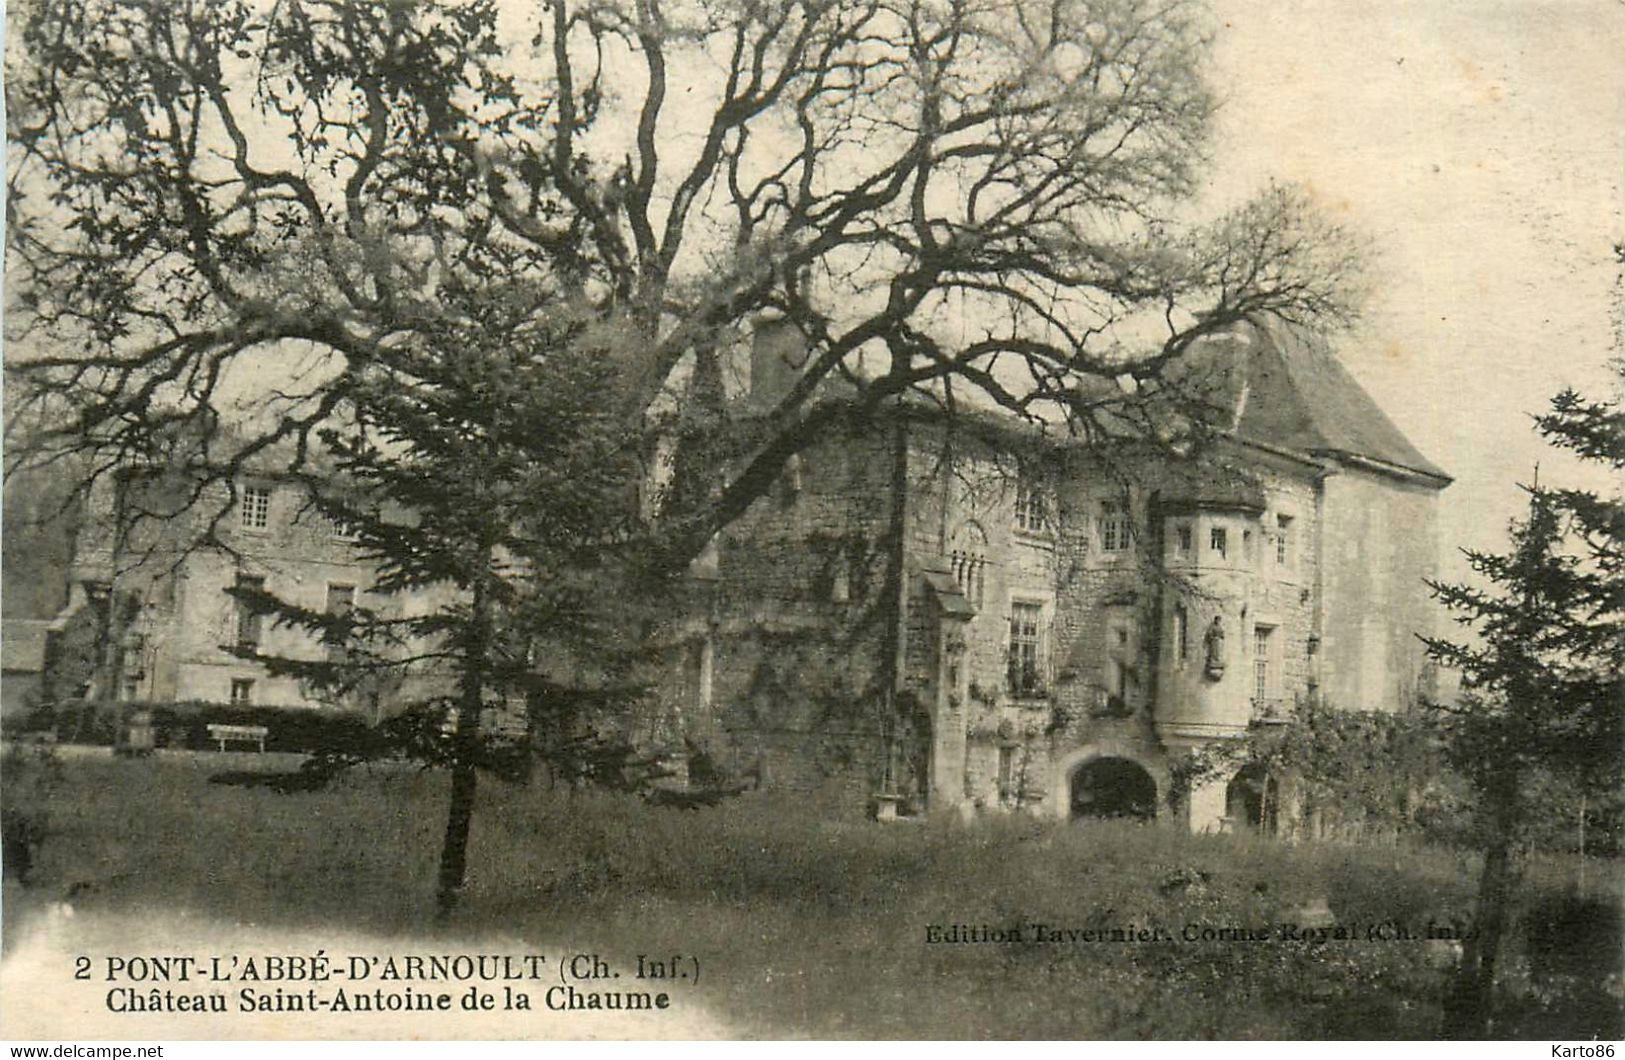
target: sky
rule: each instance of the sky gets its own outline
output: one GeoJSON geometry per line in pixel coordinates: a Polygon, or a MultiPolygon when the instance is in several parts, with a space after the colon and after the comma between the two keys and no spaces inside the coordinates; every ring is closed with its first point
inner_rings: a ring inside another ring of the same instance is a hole
{"type": "Polygon", "coordinates": [[[1441,557],[1447,578],[1467,576],[1455,547],[1501,548],[1508,520],[1522,509],[1516,482],[1527,481],[1537,460],[1546,482],[1613,485],[1593,470],[1579,468],[1541,441],[1528,420],[1565,384],[1602,396],[1614,387],[1604,365],[1614,355],[1610,307],[1625,300],[1609,248],[1625,238],[1625,3],[1620,0],[1211,0],[1217,19],[1211,79],[1222,98],[1206,200],[1214,213],[1243,201],[1271,179],[1297,182],[1371,246],[1372,297],[1361,327],[1338,345],[1344,362],[1422,452],[1456,476],[1441,508],[1441,557]]]}
{"type": "Polygon", "coordinates": [[[1615,392],[1605,362],[1617,355],[1609,312],[1621,296],[1610,247],[1625,239],[1625,4],[1617,0],[1218,0],[1213,82],[1223,97],[1208,194],[1218,203],[1273,179],[1303,183],[1326,210],[1370,243],[1372,295],[1359,328],[1340,342],[1342,360],[1419,448],[1456,477],[1441,507],[1441,570],[1451,580],[1468,576],[1456,546],[1504,547],[1507,521],[1522,509],[1516,482],[1528,480],[1538,460],[1543,482],[1620,488],[1596,469],[1580,468],[1542,442],[1528,419],[1566,384],[1599,397],[1615,392]]]}

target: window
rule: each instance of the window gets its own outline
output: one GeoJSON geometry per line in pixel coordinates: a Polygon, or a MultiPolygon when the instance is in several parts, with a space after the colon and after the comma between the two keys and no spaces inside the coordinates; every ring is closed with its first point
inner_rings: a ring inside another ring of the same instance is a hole
{"type": "Polygon", "coordinates": [[[146,639],[143,634],[133,631],[126,634],[122,647],[120,665],[122,674],[121,699],[131,701],[139,699],[146,668],[146,639]]]}
{"type": "Polygon", "coordinates": [[[1210,542],[1209,547],[1211,552],[1216,553],[1222,558],[1227,555],[1227,530],[1222,527],[1211,527],[1210,532],[1210,542]]]}
{"type": "Polygon", "coordinates": [[[1276,518],[1277,530],[1275,543],[1276,561],[1278,566],[1285,567],[1289,565],[1291,553],[1291,530],[1293,517],[1279,514],[1276,518]]]}
{"type": "Polygon", "coordinates": [[[240,518],[241,526],[248,529],[265,529],[268,525],[268,521],[271,491],[267,487],[249,486],[241,489],[240,506],[240,518]]]}
{"type": "Polygon", "coordinates": [[[347,584],[332,583],[327,586],[326,607],[326,613],[333,616],[342,617],[348,616],[354,608],[355,596],[355,586],[347,584]]]}
{"type": "Polygon", "coordinates": [[[847,558],[843,555],[837,555],[832,561],[829,574],[830,588],[830,599],[832,603],[843,604],[849,602],[851,595],[851,574],[847,558]]]}
{"type": "Polygon", "coordinates": [[[987,561],[982,555],[964,550],[955,550],[950,557],[951,565],[954,576],[966,600],[979,609],[983,606],[985,590],[985,572],[987,561]]]}
{"type": "Polygon", "coordinates": [[[1016,483],[1015,510],[1014,520],[1016,529],[1030,533],[1043,533],[1047,528],[1047,506],[1044,492],[1040,486],[1024,474],[1016,483]]]}
{"type": "Polygon", "coordinates": [[[1257,626],[1254,631],[1254,699],[1259,705],[1263,705],[1273,698],[1274,678],[1271,655],[1273,627],[1257,626]]]}
{"type": "Polygon", "coordinates": [[[1102,507],[1102,514],[1100,520],[1100,536],[1102,549],[1107,552],[1118,552],[1128,549],[1130,541],[1129,517],[1121,504],[1116,502],[1106,502],[1102,507]]]}
{"type": "Polygon", "coordinates": [[[1188,657],[1188,613],[1184,604],[1175,604],[1173,610],[1173,642],[1175,659],[1181,667],[1188,657]]]}
{"type": "Polygon", "coordinates": [[[979,610],[984,607],[987,566],[987,536],[985,530],[976,521],[969,521],[956,528],[950,540],[949,551],[950,569],[966,600],[979,610]]]}
{"type": "Polygon", "coordinates": [[[1182,523],[1176,526],[1176,543],[1177,551],[1181,554],[1189,554],[1193,548],[1193,531],[1190,524],[1182,523]]]}
{"type": "Polygon", "coordinates": [[[780,504],[785,507],[792,506],[803,492],[803,467],[801,454],[792,454],[785,463],[780,479],[780,504]]]}
{"type": "MultiPolygon", "coordinates": [[[[342,619],[347,618],[353,612],[355,600],[355,589],[353,585],[333,583],[327,586],[325,611],[328,615],[342,619]]],[[[327,653],[330,661],[341,661],[347,657],[347,636],[350,628],[346,626],[334,629],[331,635],[334,639],[327,644],[327,653]]]]}
{"type": "Polygon", "coordinates": [[[697,709],[707,709],[712,705],[714,670],[714,644],[710,635],[693,638],[688,642],[685,661],[685,683],[689,690],[689,703],[697,709]]]}
{"type": "Polygon", "coordinates": [[[253,701],[253,691],[255,683],[253,679],[235,678],[230,681],[230,704],[240,706],[251,705],[253,701]]]}
{"type": "Polygon", "coordinates": [[[1043,609],[1041,604],[1016,602],[1011,607],[1011,632],[1009,645],[1008,676],[1009,691],[1016,695],[1030,695],[1042,690],[1041,665],[1041,652],[1043,609]]]}
{"type": "Polygon", "coordinates": [[[126,635],[123,646],[121,665],[124,672],[129,678],[138,679],[144,675],[146,644],[145,638],[141,633],[131,632],[126,635]]]}
{"type": "Polygon", "coordinates": [[[1015,795],[1015,760],[1016,746],[1011,745],[998,747],[997,776],[998,793],[1001,800],[1011,800],[1015,795]]]}
{"type": "MultiPolygon", "coordinates": [[[[239,598],[236,602],[235,625],[235,642],[238,648],[251,651],[257,649],[261,638],[263,616],[259,610],[248,601],[239,598]]],[[[264,577],[238,574],[234,586],[239,590],[250,592],[264,592],[264,577]]]]}
{"type": "Polygon", "coordinates": [[[695,577],[705,579],[717,579],[720,574],[720,551],[718,535],[713,535],[706,543],[700,552],[690,563],[690,571],[695,577]]]}

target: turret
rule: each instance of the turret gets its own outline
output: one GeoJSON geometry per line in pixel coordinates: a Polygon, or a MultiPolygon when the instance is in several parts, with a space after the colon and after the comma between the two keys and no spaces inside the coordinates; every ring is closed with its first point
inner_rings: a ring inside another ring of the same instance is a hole
{"type": "Polygon", "coordinates": [[[1163,649],[1160,653],[1156,724],[1163,741],[1173,747],[1243,733],[1252,719],[1254,692],[1248,664],[1251,601],[1261,535],[1259,519],[1265,508],[1263,490],[1250,480],[1220,476],[1195,480],[1190,484],[1163,492],[1154,510],[1164,541],[1163,649]]]}

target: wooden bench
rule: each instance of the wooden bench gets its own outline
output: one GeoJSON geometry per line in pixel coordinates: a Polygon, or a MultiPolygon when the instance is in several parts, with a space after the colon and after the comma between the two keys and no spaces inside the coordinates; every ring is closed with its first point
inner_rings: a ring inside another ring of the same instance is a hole
{"type": "Polygon", "coordinates": [[[265,741],[268,734],[268,728],[263,726],[254,726],[215,724],[207,724],[210,739],[218,742],[223,753],[229,741],[256,742],[259,753],[263,753],[265,749],[265,741]]]}

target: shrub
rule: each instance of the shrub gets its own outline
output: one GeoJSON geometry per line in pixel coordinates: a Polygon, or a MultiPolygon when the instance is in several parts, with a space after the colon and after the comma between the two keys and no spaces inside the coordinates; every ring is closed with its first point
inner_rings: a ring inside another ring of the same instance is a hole
{"type": "Polygon", "coordinates": [[[29,728],[54,732],[59,741],[103,745],[118,745],[129,717],[139,712],[149,713],[159,746],[200,750],[215,747],[208,734],[209,724],[260,726],[267,728],[266,750],[309,754],[349,749],[366,742],[373,728],[362,714],[347,711],[255,705],[243,706],[198,702],[134,702],[110,703],[103,701],[72,700],[39,710],[29,728]]]}
{"type": "MultiPolygon", "coordinates": [[[[1470,915],[1477,856],[1415,844],[1288,844],[1253,835],[1200,835],[1122,820],[1067,824],[1020,815],[984,818],[969,826],[931,818],[889,825],[827,817],[796,795],[754,791],[697,813],[653,807],[634,795],[535,785],[484,784],[470,851],[471,881],[455,929],[549,940],[587,939],[605,954],[694,953],[710,968],[700,988],[705,1003],[737,1020],[741,1036],[879,1037],[1426,1038],[1437,1034],[1449,950],[1418,939],[1398,942],[967,946],[925,945],[926,925],[1040,922],[1066,928],[1276,925],[1321,898],[1343,925],[1395,921],[1417,929],[1470,915]]],[[[52,816],[33,860],[32,902],[81,880],[96,884],[95,900],[275,923],[421,932],[431,915],[446,788],[442,775],[399,767],[357,768],[308,796],[208,783],[215,762],[174,758],[143,765],[107,757],[64,760],[68,783],[53,778],[48,759],[6,760],[7,809],[52,816]]],[[[1618,1035],[1609,967],[1581,959],[1619,950],[1618,915],[1619,865],[1597,863],[1590,905],[1561,897],[1573,887],[1573,858],[1539,859],[1520,891],[1512,967],[1528,971],[1504,984],[1497,1033],[1513,1038],[1618,1035]],[[1597,941],[1576,947],[1588,924],[1597,941]]]]}
{"type": "Polygon", "coordinates": [[[52,747],[43,745],[28,747],[15,745],[8,749],[0,766],[6,778],[7,799],[0,811],[0,863],[5,873],[25,885],[32,882],[33,869],[42,845],[52,830],[50,815],[52,804],[62,786],[64,778],[62,766],[52,747]]]}

